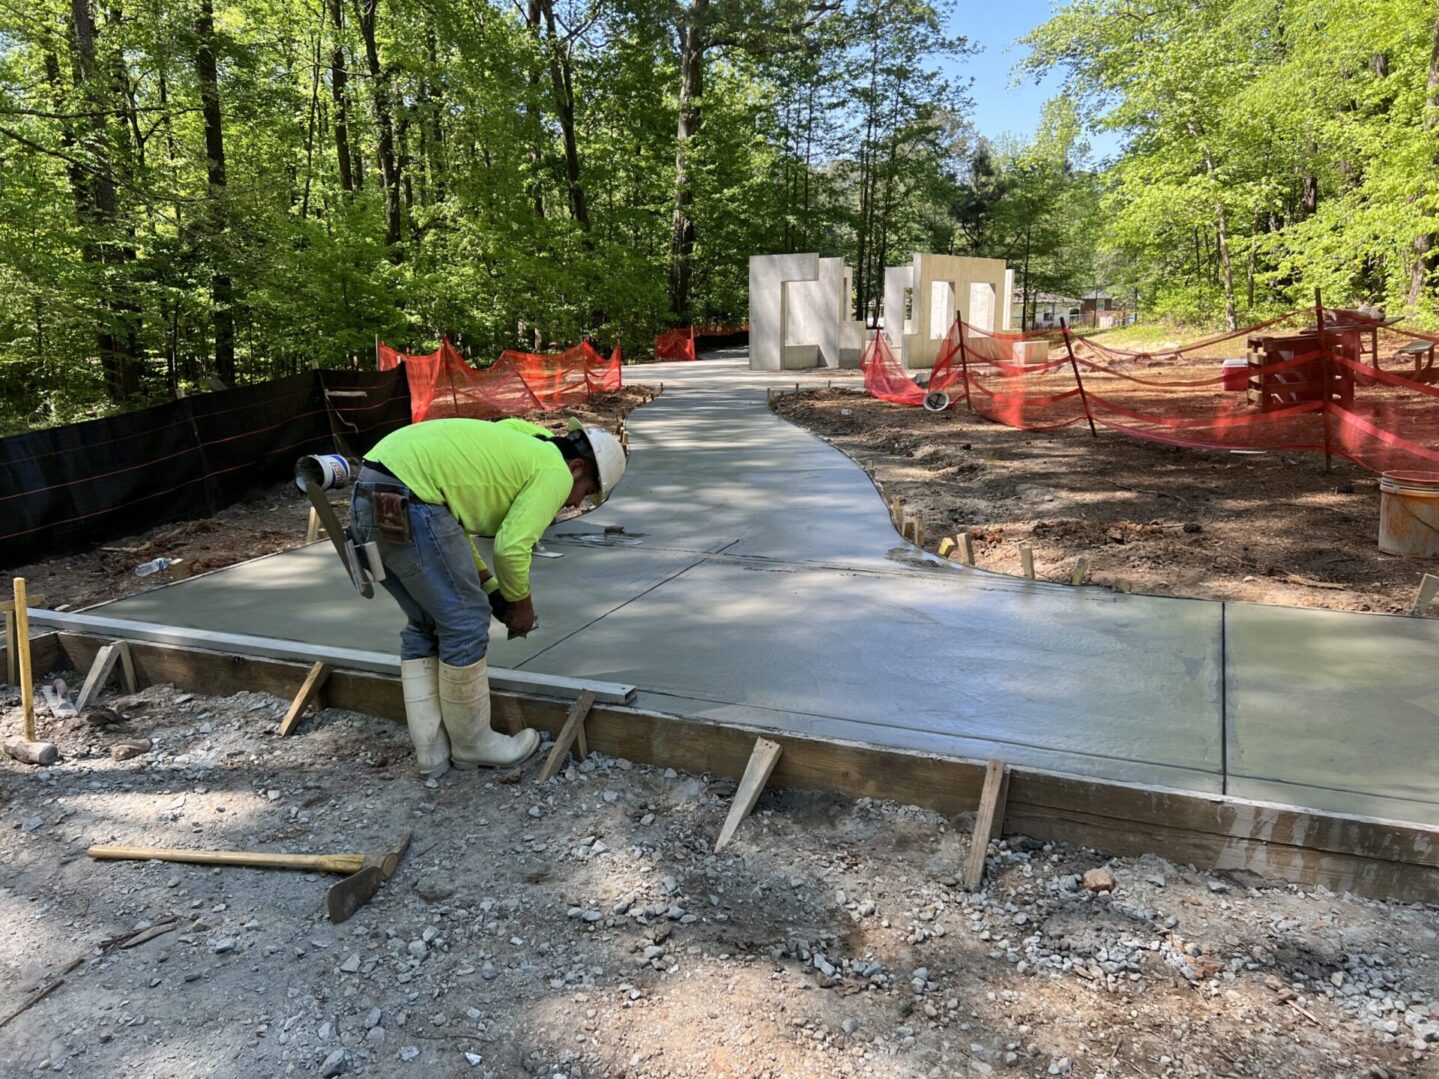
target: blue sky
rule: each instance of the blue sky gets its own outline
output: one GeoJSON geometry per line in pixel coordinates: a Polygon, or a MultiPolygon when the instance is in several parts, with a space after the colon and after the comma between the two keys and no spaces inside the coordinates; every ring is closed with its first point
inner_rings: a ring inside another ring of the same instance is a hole
{"type": "MultiPolygon", "coordinates": [[[[950,31],[968,36],[972,44],[983,45],[981,54],[951,66],[952,74],[974,78],[971,94],[974,100],[973,121],[979,132],[993,139],[1008,133],[1028,140],[1035,133],[1043,103],[1058,92],[1061,80],[1056,74],[1037,84],[1033,76],[1025,75],[1018,86],[1012,85],[1012,70],[1029,51],[1015,40],[1048,19],[1054,6],[1049,0],[962,0],[951,20],[950,31]]],[[[1096,158],[1114,154],[1119,140],[1111,133],[1088,135],[1096,158]]]]}

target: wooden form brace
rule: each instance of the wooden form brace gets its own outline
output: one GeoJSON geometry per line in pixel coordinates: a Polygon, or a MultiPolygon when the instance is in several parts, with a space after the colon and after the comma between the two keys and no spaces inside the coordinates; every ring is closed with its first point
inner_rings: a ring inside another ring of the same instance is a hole
{"type": "Polygon", "coordinates": [[[754,747],[736,791],[733,803],[713,848],[717,853],[732,842],[737,829],[752,810],[769,779],[782,753],[782,746],[769,739],[760,736],[755,742],[754,747]]]}
{"type": "Polygon", "coordinates": [[[127,641],[117,641],[102,647],[97,654],[75,703],[76,712],[84,712],[110,678],[118,662],[122,669],[122,678],[127,692],[134,693],[137,688],[133,661],[127,641]]]}
{"type": "Polygon", "coordinates": [[[1439,592],[1439,575],[1425,573],[1417,590],[1415,600],[1410,613],[1416,617],[1422,617],[1439,592]]]}
{"type": "MultiPolygon", "coordinates": [[[[1150,853],[1206,869],[1246,870],[1262,877],[1403,902],[1439,903],[1439,828],[1315,811],[1227,797],[1091,779],[1010,766],[1002,835],[1021,834],[1043,841],[1072,842],[1126,857],[1150,853]]],[[[600,702],[585,720],[589,748],[607,755],[740,780],[761,736],[783,749],[770,778],[773,785],[915,804],[949,816],[974,810],[981,797],[986,767],[974,761],[683,718],[600,702]]],[[[293,662],[131,641],[140,684],[170,683],[189,691],[222,696],[245,690],[288,696],[307,668],[293,662]]],[[[404,722],[403,695],[398,677],[336,669],[325,687],[328,705],[404,722]]],[[[32,646],[39,670],[88,667],[105,639],[62,632],[37,638],[32,646]]],[[[510,699],[528,726],[556,733],[565,725],[571,704],[552,698],[496,693],[496,700],[510,699]]]]}
{"type": "Polygon", "coordinates": [[[288,737],[298,725],[310,703],[317,703],[332,669],[328,664],[322,661],[316,661],[310,668],[300,688],[292,700],[291,704],[278,729],[278,737],[288,737]]]}
{"type": "Polygon", "coordinates": [[[542,768],[537,780],[540,784],[547,782],[555,776],[572,746],[576,749],[578,758],[583,760],[588,752],[584,731],[584,723],[595,703],[595,694],[585,690],[570,708],[563,725],[557,735],[551,751],[542,768]]]}
{"type": "Polygon", "coordinates": [[[1004,760],[992,759],[987,764],[981,796],[962,882],[965,890],[974,891],[979,887],[984,875],[988,843],[1002,831],[1008,775],[1004,760]]]}

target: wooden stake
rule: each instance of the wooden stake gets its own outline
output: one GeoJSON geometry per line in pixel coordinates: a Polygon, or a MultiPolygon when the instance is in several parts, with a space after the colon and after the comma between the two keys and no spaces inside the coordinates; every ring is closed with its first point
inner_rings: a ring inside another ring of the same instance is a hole
{"type": "Polygon", "coordinates": [[[716,854],[732,841],[737,829],[753,808],[765,786],[779,758],[782,747],[777,743],[759,736],[738,787],[729,813],[714,846],[716,854]]]}
{"type": "Polygon", "coordinates": [[[133,655],[128,641],[122,641],[115,642],[120,655],[123,683],[127,693],[134,693],[139,689],[133,655]]]}
{"type": "Polygon", "coordinates": [[[995,758],[988,762],[969,852],[962,882],[966,890],[975,891],[983,880],[988,843],[1002,827],[1007,788],[1008,774],[1003,760],[995,758]]]}
{"type": "Polygon", "coordinates": [[[102,688],[112,673],[120,657],[118,646],[114,643],[106,645],[99,650],[75,703],[76,712],[83,712],[102,688]]]}
{"type": "Polygon", "coordinates": [[[973,543],[971,535],[967,532],[958,533],[958,545],[961,557],[964,563],[972,567],[976,565],[973,543]]]}
{"type": "Polygon", "coordinates": [[[313,664],[281,723],[278,732],[280,738],[288,737],[298,725],[307,707],[316,700],[331,671],[330,665],[322,661],[318,661],[313,664]]]}
{"type": "Polygon", "coordinates": [[[4,611],[6,646],[6,683],[12,685],[17,684],[18,680],[16,646],[16,621],[13,609],[4,611]]]}
{"type": "Polygon", "coordinates": [[[15,644],[19,657],[19,675],[23,714],[23,732],[25,741],[36,742],[34,707],[34,688],[32,679],[26,584],[25,579],[16,576],[13,581],[15,635],[15,644]]]}
{"type": "Polygon", "coordinates": [[[1417,591],[1411,615],[1417,617],[1423,617],[1425,611],[1434,600],[1439,591],[1439,576],[1427,573],[1423,577],[1417,591]]]}
{"type": "Polygon", "coordinates": [[[956,542],[953,538],[945,537],[940,540],[937,552],[941,558],[949,558],[949,552],[956,548],[956,542]]]}
{"type": "Polygon", "coordinates": [[[545,783],[556,775],[569,749],[579,736],[583,724],[595,702],[595,694],[590,691],[583,691],[569,710],[564,724],[556,737],[555,742],[538,778],[538,783],[545,783]]]}
{"type": "Polygon", "coordinates": [[[1023,575],[1029,579],[1035,579],[1035,575],[1033,553],[1033,549],[1028,546],[1020,546],[1020,553],[1023,575]]]}
{"type": "Polygon", "coordinates": [[[306,544],[316,541],[322,528],[318,512],[312,505],[309,509],[305,539],[306,544]]]}
{"type": "Polygon", "coordinates": [[[891,515],[896,527],[902,528],[904,519],[903,506],[903,500],[897,496],[893,496],[890,501],[891,515]]]}
{"type": "Polygon", "coordinates": [[[1072,585],[1078,586],[1082,583],[1088,571],[1088,557],[1081,555],[1076,561],[1071,580],[1072,585]]]}

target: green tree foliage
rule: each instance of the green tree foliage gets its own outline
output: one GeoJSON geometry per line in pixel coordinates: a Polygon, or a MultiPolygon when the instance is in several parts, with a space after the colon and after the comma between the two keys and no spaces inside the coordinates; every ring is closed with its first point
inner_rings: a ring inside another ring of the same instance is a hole
{"type": "Polygon", "coordinates": [[[1161,312],[1192,320],[1227,321],[1309,303],[1317,286],[1330,304],[1378,303],[1432,320],[1438,315],[1439,151],[1439,16],[1430,0],[1073,0],[1028,37],[1034,70],[1060,68],[1094,124],[1124,133],[1126,148],[1104,175],[1101,246],[1114,256],[1118,286],[1139,288],[1161,312]]]}
{"type": "Polygon", "coordinates": [[[365,365],[376,338],[426,348],[445,332],[478,358],[508,347],[547,348],[589,335],[643,354],[658,328],[677,322],[743,319],[749,254],[817,248],[848,255],[875,237],[891,251],[922,238],[925,200],[934,205],[945,132],[964,104],[932,70],[939,55],[963,50],[941,32],[945,16],[922,0],[686,0],[146,0],[100,5],[91,0],[39,0],[0,6],[0,290],[0,382],[9,422],[62,421],[105,407],[139,405],[192,387],[276,377],[310,365],[365,365]]]}

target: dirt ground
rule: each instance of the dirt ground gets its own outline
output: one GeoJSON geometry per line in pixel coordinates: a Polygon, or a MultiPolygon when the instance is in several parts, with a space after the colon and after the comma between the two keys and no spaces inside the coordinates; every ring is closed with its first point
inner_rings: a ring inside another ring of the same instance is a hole
{"type": "Polygon", "coordinates": [[[1032,546],[1037,577],[1068,582],[1080,555],[1089,558],[1088,582],[1141,593],[1363,611],[1409,612],[1424,572],[1436,572],[1436,563],[1384,554],[1378,551],[1379,477],[1338,459],[1326,475],[1322,455],[1299,453],[1234,454],[1153,444],[1101,429],[1096,440],[1083,425],[1046,433],[1028,432],[985,421],[961,404],[942,414],[893,405],[864,396],[857,372],[826,372],[834,388],[817,388],[814,374],[773,403],[778,414],[834,444],[866,468],[888,498],[903,498],[905,513],[922,518],[926,546],[934,550],[942,538],[967,530],[973,538],[977,565],[1000,573],[1021,574],[1020,546],[1032,546]]]}
{"type": "MultiPolygon", "coordinates": [[[[7,569],[4,575],[4,596],[10,596],[12,577],[25,577],[33,605],[54,609],[76,609],[171,582],[179,575],[191,576],[304,544],[310,505],[306,497],[289,481],[272,485],[208,518],[162,525],[138,535],[116,539],[83,552],[7,569]],[[135,566],[161,556],[180,562],[176,567],[144,578],[135,576],[135,566]]],[[[588,424],[612,429],[632,409],[653,399],[658,393],[658,385],[632,384],[612,393],[595,396],[586,405],[554,413],[534,413],[523,418],[562,431],[567,417],[574,414],[588,424]]],[[[342,522],[347,518],[348,494],[340,491],[332,499],[342,522]]]]}
{"type": "MultiPolygon", "coordinates": [[[[972,895],[955,886],[973,822],[891,804],[769,790],[725,853],[711,852],[735,784],[594,755],[538,787],[537,765],[418,779],[403,727],[367,716],[322,710],[284,742],[273,735],[287,702],[257,693],[214,699],[157,686],[100,700],[122,724],[43,718],[40,733],[63,746],[63,761],[40,771],[0,757],[3,940],[0,944],[0,1020],[28,1001],[32,1005],[0,1027],[0,1075],[187,1076],[321,1075],[543,1077],[1057,1076],[1431,1076],[1439,1074],[1439,940],[1435,912],[1197,871],[1156,858],[1110,859],[1085,849],[1010,839],[991,846],[988,886],[972,895]],[[386,848],[409,830],[414,839],[394,878],[347,923],[332,926],[322,914],[329,878],[303,872],[88,860],[90,843],[328,852],[386,848]],[[120,762],[110,747],[136,737],[152,741],[150,751],[120,762]]],[[[15,691],[0,691],[0,723],[18,726],[15,691]]]]}

